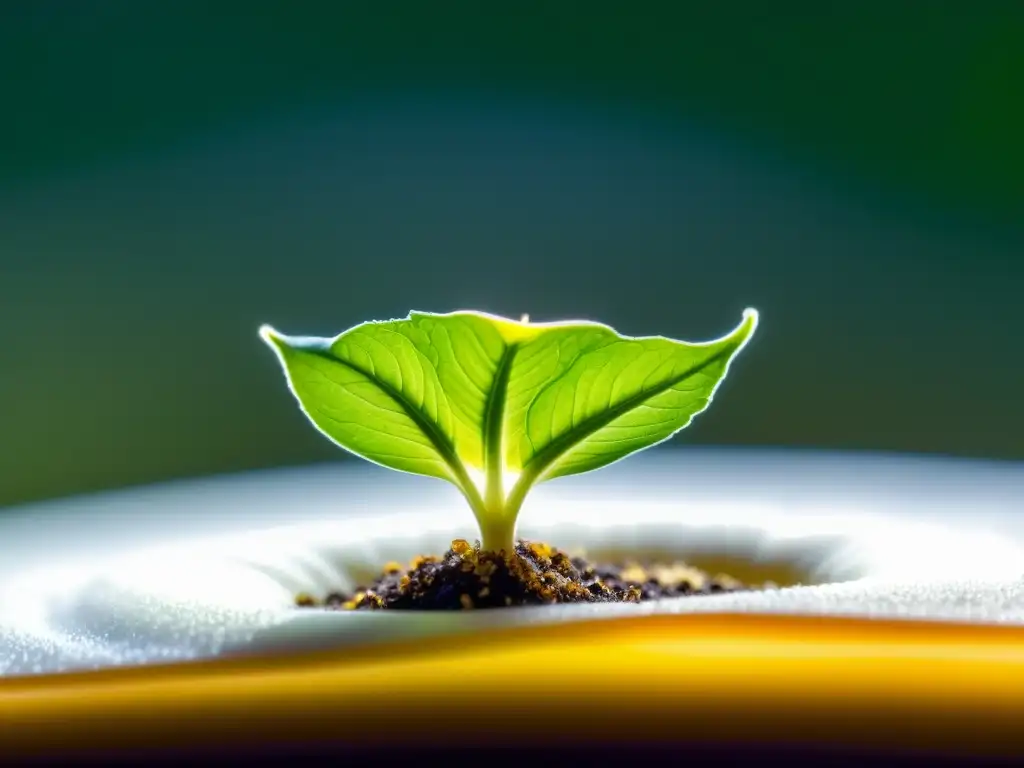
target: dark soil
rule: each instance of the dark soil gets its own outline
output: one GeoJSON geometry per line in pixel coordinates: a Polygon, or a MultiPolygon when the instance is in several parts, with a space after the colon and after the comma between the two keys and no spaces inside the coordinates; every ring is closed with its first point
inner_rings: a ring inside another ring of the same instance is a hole
{"type": "Polygon", "coordinates": [[[442,557],[417,557],[406,568],[397,563],[389,564],[373,583],[351,594],[331,593],[321,600],[305,594],[296,597],[297,606],[345,610],[406,609],[431,610],[459,610],[559,603],[639,602],[653,599],[774,587],[770,583],[750,587],[726,575],[712,575],[681,562],[665,564],[593,564],[543,544],[518,541],[515,556],[485,552],[459,538],[442,557]]]}

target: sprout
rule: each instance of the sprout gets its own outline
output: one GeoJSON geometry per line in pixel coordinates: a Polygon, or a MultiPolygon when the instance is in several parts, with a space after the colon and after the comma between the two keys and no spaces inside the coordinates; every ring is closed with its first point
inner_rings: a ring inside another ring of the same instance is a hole
{"type": "Polygon", "coordinates": [[[660,337],[624,337],[605,325],[592,322],[529,323],[468,310],[442,314],[412,312],[404,319],[360,324],[331,339],[285,336],[266,325],[259,332],[279,357],[291,390],[310,421],[333,442],[358,456],[393,469],[445,479],[458,487],[475,514],[485,551],[513,553],[516,520],[528,491],[542,481],[597,469],[672,437],[709,405],[733,358],[745,345],[758,325],[757,311],[748,308],[737,328],[720,339],[694,344],[660,337]]]}

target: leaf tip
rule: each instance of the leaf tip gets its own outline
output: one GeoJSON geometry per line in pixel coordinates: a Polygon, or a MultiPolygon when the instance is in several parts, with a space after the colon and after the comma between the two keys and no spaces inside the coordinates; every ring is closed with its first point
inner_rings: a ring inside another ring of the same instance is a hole
{"type": "Polygon", "coordinates": [[[757,309],[749,307],[742,312],[742,321],[741,325],[746,328],[746,334],[748,337],[753,334],[757,327],[759,322],[759,313],[757,309]]]}
{"type": "Polygon", "coordinates": [[[270,346],[277,346],[281,340],[281,336],[273,327],[268,324],[262,324],[260,327],[258,332],[261,339],[270,346]]]}
{"type": "Polygon", "coordinates": [[[749,307],[743,310],[741,323],[733,333],[738,342],[733,354],[737,354],[744,348],[745,348],[757,329],[759,321],[759,311],[751,307],[749,307]]]}
{"type": "Polygon", "coordinates": [[[276,355],[284,362],[284,356],[288,351],[291,346],[291,339],[268,324],[262,324],[259,329],[259,336],[276,355]]]}

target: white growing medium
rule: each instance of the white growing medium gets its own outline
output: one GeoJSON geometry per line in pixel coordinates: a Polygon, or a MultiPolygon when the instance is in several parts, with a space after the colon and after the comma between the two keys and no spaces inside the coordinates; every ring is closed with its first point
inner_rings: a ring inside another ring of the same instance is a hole
{"type": "Polygon", "coordinates": [[[556,481],[538,491],[523,512],[523,533],[567,547],[658,546],[804,563],[823,584],[766,592],[694,597],[638,605],[564,606],[446,615],[296,612],[290,605],[296,591],[347,587],[386,561],[444,548],[454,536],[473,536],[473,520],[454,491],[443,484],[368,467],[336,466],[268,472],[89,497],[28,508],[4,518],[0,533],[13,555],[0,564],[0,674],[8,675],[209,657],[228,652],[317,647],[401,636],[467,631],[494,624],[561,621],[597,616],[726,611],[924,618],[1024,624],[1024,556],[1024,470],[1019,466],[956,461],[761,452],[658,450],[586,477],[556,481]]]}

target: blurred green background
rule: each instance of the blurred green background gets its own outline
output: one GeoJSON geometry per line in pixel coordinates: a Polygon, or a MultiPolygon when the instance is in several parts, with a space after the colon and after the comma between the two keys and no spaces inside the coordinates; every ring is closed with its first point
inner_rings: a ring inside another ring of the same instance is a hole
{"type": "Polygon", "coordinates": [[[547,320],[582,316],[610,323],[623,332],[702,340],[732,328],[746,305],[762,310],[762,327],[713,407],[678,439],[685,442],[878,449],[1024,459],[1024,352],[1018,310],[1024,282],[1024,3],[632,3],[611,11],[601,3],[486,3],[96,2],[9,2],[0,14],[0,505],[177,477],[339,458],[339,452],[305,423],[255,330],[266,321],[286,332],[330,335],[363,320],[468,307],[547,320]]]}

